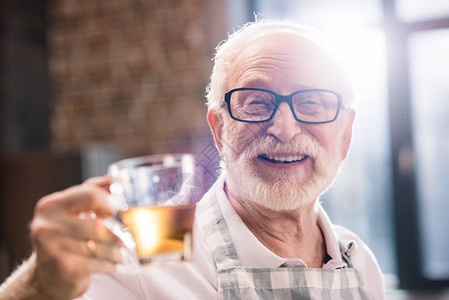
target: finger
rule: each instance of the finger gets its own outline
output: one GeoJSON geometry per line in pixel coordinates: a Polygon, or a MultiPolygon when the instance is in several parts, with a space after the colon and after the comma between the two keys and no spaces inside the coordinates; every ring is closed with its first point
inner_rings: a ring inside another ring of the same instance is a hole
{"type": "Polygon", "coordinates": [[[102,218],[96,219],[80,219],[73,216],[58,218],[54,223],[58,223],[58,227],[62,235],[63,234],[75,238],[86,240],[93,240],[97,242],[105,243],[119,246],[123,246],[123,242],[113,233],[104,224],[102,218]]]}
{"type": "Polygon", "coordinates": [[[90,184],[95,185],[103,189],[108,192],[110,192],[109,188],[111,183],[111,178],[107,173],[106,175],[95,177],[90,178],[85,181],[86,184],[90,184]]]}
{"type": "Polygon", "coordinates": [[[76,239],[67,237],[60,240],[61,247],[64,251],[69,252],[75,253],[79,255],[100,260],[104,260],[113,263],[122,263],[123,259],[120,248],[109,243],[104,243],[92,240],[88,240],[76,239]]]}
{"type": "Polygon", "coordinates": [[[91,258],[71,252],[60,251],[58,255],[52,257],[52,260],[46,263],[44,267],[49,276],[56,276],[66,281],[73,281],[86,276],[92,273],[106,273],[110,274],[116,271],[116,264],[109,261],[96,258],[91,258]]]}
{"type": "Polygon", "coordinates": [[[46,257],[54,257],[59,256],[62,252],[81,255],[86,257],[106,260],[113,263],[122,263],[122,256],[119,248],[124,246],[120,243],[103,242],[99,241],[74,238],[54,232],[50,232],[40,238],[35,248],[46,257]],[[93,248],[88,246],[92,243],[93,248]]]}
{"type": "Polygon", "coordinates": [[[31,227],[31,234],[33,246],[40,255],[38,255],[42,258],[47,258],[57,256],[61,251],[60,243],[57,242],[64,236],[59,233],[62,231],[60,226],[56,226],[42,218],[38,218],[32,222],[31,227]]]}
{"type": "Polygon", "coordinates": [[[97,215],[103,217],[108,217],[114,214],[113,206],[108,197],[110,195],[105,190],[97,186],[90,184],[84,184],[72,187],[60,192],[49,195],[41,199],[36,205],[35,214],[54,215],[59,215],[63,213],[79,214],[80,212],[91,211],[97,215]]]}
{"type": "MultiPolygon", "coordinates": [[[[31,235],[33,243],[36,249],[42,248],[42,251],[51,255],[58,252],[60,249],[61,240],[67,238],[77,239],[85,241],[92,240],[98,243],[102,243],[117,247],[125,247],[124,243],[120,238],[104,225],[103,219],[95,219],[81,220],[73,216],[64,216],[51,219],[41,217],[35,218],[31,224],[31,235]]],[[[77,252],[84,254],[84,249],[77,252]]]]}
{"type": "Polygon", "coordinates": [[[94,212],[97,216],[104,217],[108,217],[114,215],[114,209],[112,204],[109,198],[109,193],[103,189],[94,185],[84,184],[78,187],[80,188],[71,190],[70,187],[67,191],[66,198],[63,205],[64,210],[69,211],[75,213],[79,213],[85,211],[90,211],[94,212]]]}
{"type": "Polygon", "coordinates": [[[53,257],[58,256],[61,252],[74,253],[83,256],[106,260],[115,263],[122,263],[122,258],[120,248],[124,246],[122,241],[114,235],[107,241],[103,242],[95,238],[89,239],[81,238],[83,239],[76,238],[62,234],[60,230],[55,230],[55,226],[42,229],[35,244],[35,248],[41,252],[46,257],[53,257]],[[89,244],[93,244],[93,249],[89,247],[89,244]]]}

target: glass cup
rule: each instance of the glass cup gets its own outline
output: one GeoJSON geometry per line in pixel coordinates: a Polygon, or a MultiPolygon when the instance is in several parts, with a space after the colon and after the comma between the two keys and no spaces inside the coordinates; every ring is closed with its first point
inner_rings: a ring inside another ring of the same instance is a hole
{"type": "MultiPolygon", "coordinates": [[[[196,202],[200,199],[202,192],[201,184],[195,175],[195,164],[193,154],[164,154],[126,159],[117,162],[110,165],[108,171],[112,179],[112,183],[110,188],[114,205],[118,212],[118,218],[132,237],[134,244],[128,240],[124,242],[137,258],[140,265],[163,264],[170,264],[192,260],[192,235],[196,202]]],[[[115,233],[124,239],[123,233],[115,233]]]]}

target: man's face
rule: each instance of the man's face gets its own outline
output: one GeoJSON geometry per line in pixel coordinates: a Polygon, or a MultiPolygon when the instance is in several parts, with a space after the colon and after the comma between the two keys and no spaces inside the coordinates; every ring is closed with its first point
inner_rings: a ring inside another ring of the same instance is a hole
{"type": "MultiPolygon", "coordinates": [[[[346,156],[350,141],[353,117],[353,111],[343,111],[335,122],[324,124],[310,124],[300,123],[295,120],[287,103],[281,103],[272,121],[261,123],[245,123],[232,120],[227,113],[224,117],[221,133],[217,138],[220,142],[219,148],[227,171],[226,181],[229,191],[236,197],[252,201],[270,209],[279,210],[289,210],[314,203],[317,198],[331,184],[341,162],[346,156]]],[[[292,34],[276,34],[258,39],[245,48],[233,63],[227,84],[227,89],[247,87],[268,89],[282,95],[287,95],[299,90],[314,88],[332,90],[341,94],[343,98],[347,95],[347,85],[343,83],[337,71],[320,48],[308,41],[292,34]]]]}

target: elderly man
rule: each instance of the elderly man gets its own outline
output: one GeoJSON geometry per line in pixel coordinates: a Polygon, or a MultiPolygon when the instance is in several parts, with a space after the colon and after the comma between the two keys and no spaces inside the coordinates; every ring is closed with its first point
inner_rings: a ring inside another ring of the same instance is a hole
{"type": "Polygon", "coordinates": [[[112,215],[112,208],[107,199],[109,182],[107,178],[92,179],[81,185],[46,197],[39,201],[31,227],[35,250],[33,256],[4,284],[0,299],[117,299],[270,299],[384,299],[381,271],[372,253],[358,237],[346,229],[332,224],[317,199],[331,184],[349,149],[355,115],[351,87],[330,56],[315,40],[312,31],[296,24],[280,22],[257,22],[248,25],[232,35],[218,48],[208,94],[208,120],[225,169],[215,184],[198,204],[194,232],[195,261],[177,267],[136,269],[122,262],[119,239],[105,228],[100,219],[112,215]],[[87,240],[97,241],[95,257],[89,256],[85,244],[87,240]],[[79,212],[95,212],[98,218],[79,219],[79,212]]]}

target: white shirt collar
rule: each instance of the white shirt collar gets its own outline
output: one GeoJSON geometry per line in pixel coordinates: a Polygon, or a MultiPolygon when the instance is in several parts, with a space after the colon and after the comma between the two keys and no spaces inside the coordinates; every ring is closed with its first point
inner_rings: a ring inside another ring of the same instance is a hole
{"type": "MultiPolygon", "coordinates": [[[[224,190],[225,174],[221,174],[216,183],[216,193],[219,206],[230,233],[241,264],[245,267],[250,268],[276,268],[282,265],[289,267],[308,267],[301,259],[289,259],[280,257],[267,248],[257,239],[240,218],[230,203],[224,190]]],[[[331,269],[346,266],[346,263],[343,262],[338,241],[337,236],[327,215],[320,204],[319,209],[317,223],[323,234],[325,240],[327,253],[332,259],[322,267],[331,269]]]]}

